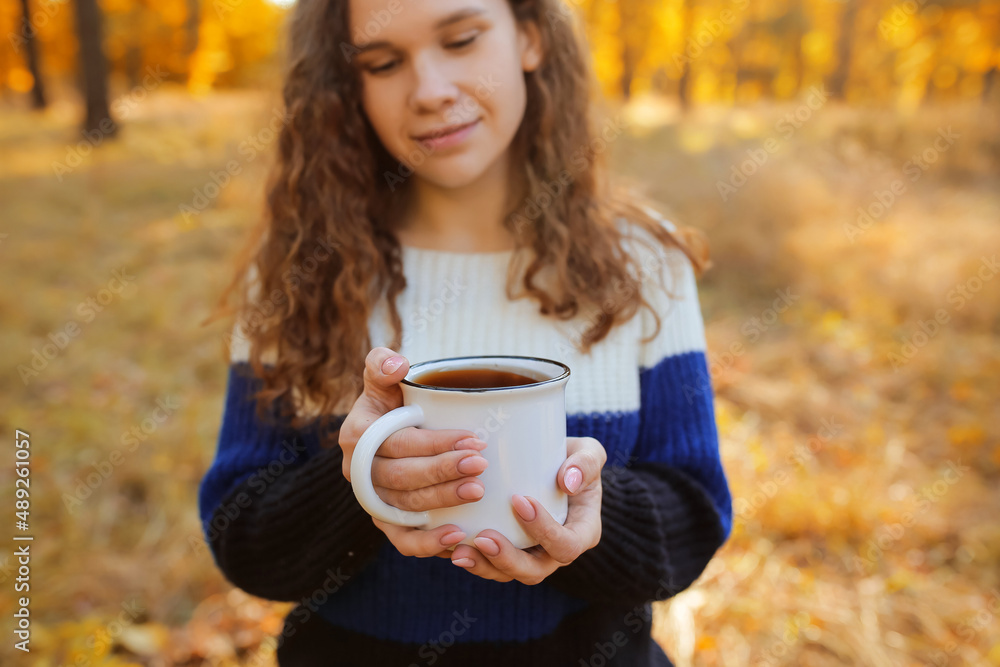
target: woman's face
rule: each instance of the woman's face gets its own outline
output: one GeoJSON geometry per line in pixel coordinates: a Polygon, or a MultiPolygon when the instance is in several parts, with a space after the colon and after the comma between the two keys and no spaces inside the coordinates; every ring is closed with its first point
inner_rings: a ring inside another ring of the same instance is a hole
{"type": "Polygon", "coordinates": [[[536,69],[541,60],[540,38],[534,24],[519,30],[507,0],[350,0],[350,27],[352,46],[343,50],[358,70],[363,92],[363,108],[386,150],[421,177],[442,187],[456,188],[474,181],[505,154],[522,120],[526,102],[526,90],[523,72],[536,69]],[[428,134],[461,128],[436,139],[427,139],[428,134]]]}

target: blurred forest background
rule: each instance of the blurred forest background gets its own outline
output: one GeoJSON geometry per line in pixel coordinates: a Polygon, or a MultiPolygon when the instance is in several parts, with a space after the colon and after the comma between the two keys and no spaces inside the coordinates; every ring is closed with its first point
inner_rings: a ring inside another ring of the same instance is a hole
{"type": "MultiPolygon", "coordinates": [[[[734,493],[736,518],[733,536],[694,588],[656,607],[656,635],[678,665],[1000,665],[1000,418],[1000,279],[1000,0],[582,0],[564,3],[585,24],[609,116],[621,119],[626,131],[607,148],[614,171],[656,200],[679,222],[702,228],[711,240],[714,263],[700,287],[724,459],[734,493]]],[[[39,666],[273,665],[273,639],[289,606],[254,599],[224,582],[203,542],[196,513],[196,488],[214,453],[225,385],[224,322],[199,327],[228,276],[228,263],[260,211],[280,82],[284,7],[259,0],[21,0],[0,6],[0,281],[2,430],[32,433],[32,651],[28,656],[12,649],[13,580],[18,568],[7,546],[0,555],[0,663],[39,666]]],[[[3,502],[14,496],[13,464],[0,467],[3,502]]]]}

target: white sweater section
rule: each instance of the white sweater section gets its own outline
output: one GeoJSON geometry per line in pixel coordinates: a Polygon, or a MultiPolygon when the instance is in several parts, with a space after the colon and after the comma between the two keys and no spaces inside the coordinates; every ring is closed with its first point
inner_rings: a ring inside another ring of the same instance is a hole
{"type": "MultiPolygon", "coordinates": [[[[585,355],[575,347],[596,316],[581,315],[569,321],[539,314],[539,304],[530,298],[507,300],[505,289],[507,267],[514,252],[484,253],[452,253],[403,247],[403,264],[408,286],[396,300],[403,327],[401,353],[411,364],[439,358],[499,354],[540,357],[562,362],[572,370],[566,389],[567,413],[610,413],[634,411],[640,407],[639,367],[651,367],[666,356],[705,349],[704,333],[691,266],[680,251],[673,252],[673,260],[684,259],[676,266],[685,302],[670,301],[655,285],[655,279],[644,281],[642,289],[662,317],[661,332],[651,343],[642,344],[640,339],[652,332],[656,324],[646,308],[626,323],[616,326],[585,355]]],[[[373,346],[386,345],[393,339],[384,306],[378,310],[369,327],[373,346]]]]}
{"type": "MultiPolygon", "coordinates": [[[[632,245],[643,268],[641,290],[661,318],[660,334],[645,344],[640,341],[653,332],[656,323],[646,307],[630,320],[611,329],[608,335],[583,355],[576,346],[582,334],[599,315],[599,310],[566,321],[539,314],[539,303],[529,298],[508,300],[505,291],[507,268],[515,252],[457,253],[402,246],[402,261],[407,285],[395,301],[402,321],[402,344],[398,350],[411,364],[441,358],[481,355],[515,355],[547,358],[567,364],[572,372],[566,387],[567,414],[636,412],[640,406],[639,369],[652,367],[668,356],[705,349],[705,337],[692,266],[680,250],[674,249],[653,253],[642,244],[632,245]],[[659,286],[658,268],[665,267],[663,281],[680,300],[669,298],[659,286]]],[[[393,336],[384,298],[377,306],[369,323],[372,347],[389,346],[393,336]]],[[[231,350],[232,362],[247,360],[248,349],[245,338],[234,334],[231,350]]]]}

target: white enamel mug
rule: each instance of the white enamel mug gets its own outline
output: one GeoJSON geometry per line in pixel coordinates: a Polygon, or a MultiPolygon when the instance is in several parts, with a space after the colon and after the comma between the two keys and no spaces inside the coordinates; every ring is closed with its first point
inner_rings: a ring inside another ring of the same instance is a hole
{"type": "Polygon", "coordinates": [[[565,389],[571,370],[563,363],[541,358],[514,356],[477,356],[442,359],[412,364],[401,384],[404,406],[386,413],[367,428],[356,445],[351,463],[351,480],[356,497],[364,509],[374,517],[388,523],[430,530],[445,524],[455,524],[467,535],[463,543],[474,546],[473,539],[484,529],[495,529],[521,549],[539,544],[520,527],[511,504],[512,494],[535,497],[560,525],[566,521],[569,497],[557,487],[557,472],[567,457],[566,434],[565,389]],[[384,502],[376,493],[370,475],[376,451],[392,433],[409,426],[431,429],[466,429],[488,444],[480,454],[489,461],[487,469],[479,476],[484,486],[484,496],[478,500],[453,507],[417,512],[399,509],[384,502]],[[530,377],[536,383],[510,387],[472,389],[437,387],[419,384],[420,376],[435,371],[481,369],[508,371],[530,377]]]}

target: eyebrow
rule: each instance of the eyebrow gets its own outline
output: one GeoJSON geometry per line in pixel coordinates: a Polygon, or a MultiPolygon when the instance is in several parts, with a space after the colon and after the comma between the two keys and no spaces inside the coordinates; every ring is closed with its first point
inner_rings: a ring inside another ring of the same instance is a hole
{"type": "MultiPolygon", "coordinates": [[[[482,8],[470,7],[466,7],[450,14],[437,22],[433,26],[434,30],[439,30],[450,25],[469,18],[486,14],[486,10],[482,8]]],[[[358,51],[358,55],[381,48],[391,48],[393,44],[384,40],[369,43],[363,46],[354,45],[358,51]]]]}

